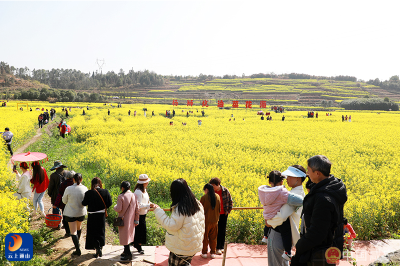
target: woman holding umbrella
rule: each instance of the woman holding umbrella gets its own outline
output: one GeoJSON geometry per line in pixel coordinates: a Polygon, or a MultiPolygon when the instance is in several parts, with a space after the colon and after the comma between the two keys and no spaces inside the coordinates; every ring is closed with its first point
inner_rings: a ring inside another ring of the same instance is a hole
{"type": "Polygon", "coordinates": [[[49,181],[46,170],[42,167],[41,167],[39,162],[37,161],[31,164],[31,165],[33,169],[32,179],[29,181],[34,185],[32,191],[34,192],[33,203],[33,205],[36,212],[37,208],[37,205],[39,205],[41,212],[42,215],[45,216],[44,207],[42,200],[43,197],[48,187],[49,183],[49,181]]]}
{"type": "Polygon", "coordinates": [[[31,195],[31,188],[30,186],[31,174],[29,171],[29,167],[27,163],[25,162],[21,162],[20,164],[20,168],[22,171],[22,175],[16,170],[14,170],[14,173],[19,177],[20,181],[18,187],[18,191],[14,194],[18,199],[25,198],[29,199],[31,195]]]}

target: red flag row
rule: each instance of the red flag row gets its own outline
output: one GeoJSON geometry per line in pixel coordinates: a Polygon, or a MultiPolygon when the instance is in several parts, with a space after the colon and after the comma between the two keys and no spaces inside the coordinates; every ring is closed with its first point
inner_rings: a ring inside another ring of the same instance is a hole
{"type": "MultiPolygon", "coordinates": [[[[232,100],[232,108],[239,108],[239,102],[238,100],[234,100],[233,102],[232,100]]],[[[253,106],[253,102],[251,101],[246,101],[245,106],[245,108],[252,108],[253,106]]],[[[226,105],[225,104],[223,100],[218,100],[218,102],[217,107],[222,108],[226,105]]],[[[261,109],[262,108],[266,108],[267,102],[265,101],[260,101],[259,105],[261,109]]],[[[208,100],[203,100],[201,106],[204,107],[208,107],[208,100]]],[[[187,106],[192,106],[194,105],[193,101],[195,100],[187,100],[187,106]]],[[[178,106],[178,100],[174,99],[173,98],[172,105],[174,106],[178,106]]]]}

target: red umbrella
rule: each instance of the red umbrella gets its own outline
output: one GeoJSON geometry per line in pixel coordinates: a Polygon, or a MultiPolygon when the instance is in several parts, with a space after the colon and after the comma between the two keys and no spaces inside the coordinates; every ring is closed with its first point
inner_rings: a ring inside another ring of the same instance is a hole
{"type": "MultiPolygon", "coordinates": [[[[24,153],[13,155],[11,158],[12,163],[14,163],[14,161],[22,162],[26,162],[39,161],[44,159],[47,158],[47,155],[43,153],[35,152],[26,152],[28,153],[24,153]]],[[[48,159],[47,160],[48,162],[48,159]]]]}

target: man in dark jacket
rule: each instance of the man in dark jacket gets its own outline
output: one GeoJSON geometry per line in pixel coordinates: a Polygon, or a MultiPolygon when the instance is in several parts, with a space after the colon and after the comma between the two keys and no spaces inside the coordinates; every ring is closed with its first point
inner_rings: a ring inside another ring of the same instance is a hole
{"type": "Polygon", "coordinates": [[[56,208],[55,203],[56,198],[58,193],[59,193],[59,189],[62,182],[66,181],[64,168],[66,168],[66,166],[61,163],[62,162],[58,160],[54,162],[54,166],[50,169],[52,171],[56,169],[56,171],[50,175],[50,179],[48,189],[48,194],[51,198],[51,203],[53,206],[53,214],[59,214],[59,210],[56,208]]]}
{"type": "Polygon", "coordinates": [[[330,175],[331,163],[328,158],[322,155],[317,155],[308,159],[308,166],[307,173],[314,185],[304,199],[303,204],[303,218],[305,226],[300,238],[296,244],[296,254],[292,259],[291,266],[306,265],[336,265],[334,264],[329,264],[325,255],[327,249],[331,247],[337,247],[342,253],[343,249],[343,208],[347,198],[346,188],[343,182],[332,175],[330,175]]]}

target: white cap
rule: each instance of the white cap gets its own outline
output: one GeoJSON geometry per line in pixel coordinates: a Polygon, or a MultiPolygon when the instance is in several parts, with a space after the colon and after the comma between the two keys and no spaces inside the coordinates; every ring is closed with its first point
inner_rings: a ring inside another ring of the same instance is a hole
{"type": "Polygon", "coordinates": [[[288,169],[283,172],[282,175],[288,177],[286,176],[299,177],[306,177],[306,173],[305,173],[302,171],[294,167],[290,166],[289,165],[288,169]]]}
{"type": "Polygon", "coordinates": [[[148,176],[147,174],[143,174],[139,175],[139,180],[136,182],[139,184],[143,184],[147,183],[151,180],[148,176]]]}

